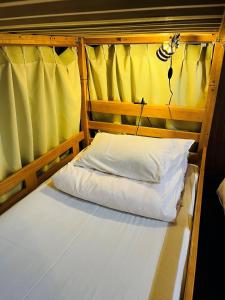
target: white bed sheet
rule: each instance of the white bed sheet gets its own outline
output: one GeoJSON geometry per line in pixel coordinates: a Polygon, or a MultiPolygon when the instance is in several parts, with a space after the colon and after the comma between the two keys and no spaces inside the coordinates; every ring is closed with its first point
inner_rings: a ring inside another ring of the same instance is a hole
{"type": "MultiPolygon", "coordinates": [[[[75,300],[100,300],[104,299],[111,300],[142,300],[147,299],[152,285],[167,229],[167,223],[119,212],[77,199],[54,189],[49,183],[45,183],[5,213],[0,218],[0,280],[1,300],[41,299],[46,300],[75,300]]],[[[177,273],[173,299],[179,299],[180,288],[190,235],[189,227],[184,227],[182,249],[177,273]]],[[[192,194],[195,187],[190,180],[191,190],[192,194]]],[[[190,208],[192,199],[186,208],[190,208]]],[[[193,166],[187,171],[192,172],[193,166]]]]}

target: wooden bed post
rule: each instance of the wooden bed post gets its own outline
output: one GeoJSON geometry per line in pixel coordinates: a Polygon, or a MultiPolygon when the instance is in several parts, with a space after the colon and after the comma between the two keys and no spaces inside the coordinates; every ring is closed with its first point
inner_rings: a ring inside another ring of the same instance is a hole
{"type": "Polygon", "coordinates": [[[215,46],[214,51],[210,76],[207,99],[206,104],[206,112],[203,121],[201,130],[200,139],[198,150],[202,153],[199,178],[194,217],[191,239],[189,254],[189,258],[187,264],[187,269],[186,280],[185,285],[184,296],[183,300],[191,300],[193,297],[194,286],[197,257],[199,232],[201,210],[202,196],[203,191],[204,175],[206,158],[207,148],[209,137],[213,116],[216,100],[219,83],[220,75],[222,67],[224,52],[223,46],[221,42],[216,42],[215,46]]]}
{"type": "Polygon", "coordinates": [[[193,296],[194,289],[195,277],[197,258],[198,248],[199,230],[200,224],[201,208],[203,191],[204,175],[205,170],[206,154],[206,147],[204,147],[202,151],[202,155],[200,168],[199,173],[198,185],[195,204],[194,214],[194,218],[192,227],[191,238],[189,249],[189,253],[187,263],[187,268],[186,279],[185,283],[183,300],[192,300],[193,296]]]}
{"type": "Polygon", "coordinates": [[[199,148],[200,152],[202,150],[204,146],[207,147],[208,143],[211,126],[212,122],[215,105],[216,101],[218,88],[219,84],[220,75],[222,67],[224,52],[223,44],[220,42],[216,42],[215,45],[213,57],[209,83],[208,92],[206,103],[206,111],[204,119],[202,124],[201,131],[201,135],[199,144],[199,148]]]}
{"type": "Polygon", "coordinates": [[[87,73],[86,53],[85,49],[84,40],[85,39],[81,38],[80,37],[80,41],[78,47],[78,60],[80,73],[81,83],[81,93],[82,97],[81,108],[81,123],[82,129],[84,132],[84,146],[87,146],[89,143],[89,138],[88,119],[88,115],[87,102],[88,98],[87,73]]]}

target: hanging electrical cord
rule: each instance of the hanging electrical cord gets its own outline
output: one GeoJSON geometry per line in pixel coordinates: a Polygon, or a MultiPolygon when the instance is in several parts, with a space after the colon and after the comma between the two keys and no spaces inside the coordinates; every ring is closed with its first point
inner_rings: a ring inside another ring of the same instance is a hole
{"type": "Polygon", "coordinates": [[[149,123],[149,124],[152,128],[152,124],[149,117],[147,117],[147,119],[149,123]]]}
{"type": "Polygon", "coordinates": [[[170,67],[168,71],[169,88],[170,92],[170,98],[168,104],[169,106],[170,104],[173,96],[173,92],[171,86],[171,79],[173,74],[172,61],[172,56],[170,59],[170,67]]]}
{"type": "Polygon", "coordinates": [[[169,83],[170,96],[167,106],[168,104],[169,114],[170,112],[170,117],[172,120],[172,115],[171,113],[170,106],[172,99],[173,95],[173,91],[171,85],[171,79],[173,74],[172,61],[172,56],[175,52],[179,45],[179,43],[180,33],[176,33],[171,37],[170,38],[170,42],[166,43],[163,43],[160,47],[156,52],[157,57],[162,61],[165,62],[169,59],[170,59],[170,66],[168,72],[168,77],[169,83]]]}
{"type": "Polygon", "coordinates": [[[168,81],[170,93],[170,97],[167,106],[168,104],[168,107],[171,120],[172,119],[172,115],[171,113],[170,106],[172,99],[173,95],[174,95],[171,85],[171,79],[173,74],[172,61],[172,55],[170,58],[170,67],[168,71],[168,81]]]}
{"type": "Polygon", "coordinates": [[[145,103],[146,104],[144,100],[144,97],[143,99],[142,97],[141,102],[137,103],[133,102],[136,104],[141,104],[141,112],[140,113],[138,122],[136,131],[135,135],[137,135],[140,125],[140,123],[142,116],[145,103]]]}

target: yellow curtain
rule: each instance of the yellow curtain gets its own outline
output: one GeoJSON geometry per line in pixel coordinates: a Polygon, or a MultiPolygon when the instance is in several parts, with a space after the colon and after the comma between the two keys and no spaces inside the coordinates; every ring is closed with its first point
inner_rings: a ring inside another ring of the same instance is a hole
{"type": "Polygon", "coordinates": [[[71,48],[67,48],[61,55],[57,55],[54,48],[29,46],[22,47],[18,46],[0,47],[0,158],[0,181],[7,176],[46,152],[74,134],[79,131],[81,98],[80,81],[76,49],[71,48]]]}
{"type": "MultiPolygon", "coordinates": [[[[128,101],[132,102],[141,100],[142,96],[148,103],[159,104],[169,104],[170,93],[167,74],[170,66],[170,61],[164,62],[160,61],[156,55],[156,50],[162,45],[158,44],[132,44],[130,45],[115,45],[87,46],[88,68],[88,80],[90,96],[90,100],[101,100],[128,101]]],[[[213,50],[213,44],[181,44],[172,58],[173,62],[173,75],[171,81],[171,86],[173,95],[171,104],[184,105],[199,107],[204,106],[207,92],[211,62],[213,50]]],[[[181,129],[186,128],[192,130],[199,130],[197,124],[188,125],[184,122],[155,119],[151,119],[152,126],[181,129]]],[[[112,122],[120,122],[119,116],[105,116],[102,118],[112,122]]],[[[137,120],[133,118],[123,118],[123,120],[133,123],[137,120]]],[[[95,119],[102,119],[101,114],[94,114],[95,119]]],[[[145,125],[148,125],[145,120],[145,125]]]]}

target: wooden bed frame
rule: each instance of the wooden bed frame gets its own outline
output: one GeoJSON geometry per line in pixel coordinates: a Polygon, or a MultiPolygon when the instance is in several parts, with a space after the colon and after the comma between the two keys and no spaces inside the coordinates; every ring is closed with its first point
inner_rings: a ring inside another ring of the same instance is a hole
{"type": "MultiPolygon", "coordinates": [[[[22,189],[9,198],[7,201],[0,205],[0,213],[2,213],[33,190],[41,183],[49,177],[74,157],[79,151],[79,144],[82,140],[84,146],[88,145],[91,140],[89,130],[91,129],[112,132],[135,134],[137,127],[133,125],[121,125],[104,122],[98,122],[89,120],[89,116],[90,106],[92,112],[117,114],[119,115],[140,116],[141,105],[127,102],[120,103],[116,102],[100,100],[88,102],[89,98],[87,85],[88,83],[85,45],[102,44],[161,43],[169,38],[169,34],[157,34],[145,36],[101,37],[96,37],[86,38],[42,36],[6,34],[0,34],[0,45],[37,45],[60,46],[72,46],[78,48],[78,57],[80,73],[82,97],[81,116],[81,123],[82,131],[60,145],[21,169],[4,180],[0,182],[0,196],[6,193],[22,182],[22,189]],[[38,172],[45,166],[53,162],[56,162],[45,172],[38,172]]],[[[143,111],[143,117],[155,117],[167,119],[199,122],[202,124],[200,133],[191,132],[148,127],[139,127],[138,135],[159,137],[180,138],[194,139],[198,143],[198,147],[195,153],[191,155],[190,160],[198,164],[200,169],[191,239],[187,268],[184,295],[183,300],[191,300],[193,296],[194,282],[197,254],[198,241],[204,174],[207,147],[215,104],[224,53],[223,43],[225,39],[217,34],[189,33],[181,34],[181,41],[188,42],[214,42],[215,44],[210,76],[207,100],[204,108],[200,108],[184,107],[172,105],[145,105],[143,111]]]]}

